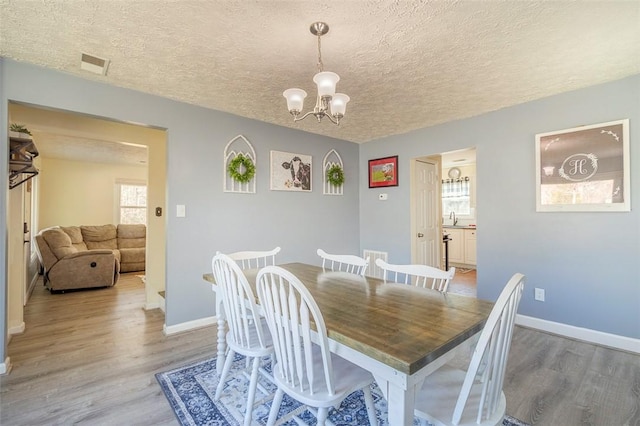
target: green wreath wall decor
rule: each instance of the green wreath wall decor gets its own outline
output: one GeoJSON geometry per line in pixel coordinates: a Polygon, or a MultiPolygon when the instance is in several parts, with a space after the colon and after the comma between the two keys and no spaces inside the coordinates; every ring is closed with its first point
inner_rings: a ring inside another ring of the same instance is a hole
{"type": "Polygon", "coordinates": [[[341,166],[337,165],[332,165],[327,172],[327,181],[331,184],[335,186],[340,186],[345,182],[344,172],[341,166]]]}
{"type": "Polygon", "coordinates": [[[252,180],[255,175],[255,166],[252,160],[247,156],[242,155],[244,154],[238,154],[234,159],[230,161],[228,165],[227,170],[232,179],[241,183],[246,183],[252,180]]]}

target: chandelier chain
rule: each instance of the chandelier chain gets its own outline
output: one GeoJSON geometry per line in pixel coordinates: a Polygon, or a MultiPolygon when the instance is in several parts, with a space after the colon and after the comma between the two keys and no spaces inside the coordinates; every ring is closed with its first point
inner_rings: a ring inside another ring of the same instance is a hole
{"type": "Polygon", "coordinates": [[[323,66],[321,50],[321,36],[319,33],[318,38],[317,44],[318,46],[318,70],[319,72],[323,72],[323,66]]]}

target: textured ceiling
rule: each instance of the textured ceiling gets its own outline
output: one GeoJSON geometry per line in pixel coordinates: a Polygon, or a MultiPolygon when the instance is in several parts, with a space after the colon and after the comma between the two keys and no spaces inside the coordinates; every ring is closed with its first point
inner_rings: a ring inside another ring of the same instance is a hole
{"type": "Polygon", "coordinates": [[[122,87],[134,89],[267,122],[359,143],[484,113],[539,98],[640,73],[640,1],[272,1],[48,0],[0,0],[0,55],[122,87]],[[304,111],[313,107],[315,92],[312,78],[316,71],[316,39],[308,30],[310,23],[320,20],[328,23],[331,31],[321,39],[324,67],[342,76],[337,88],[351,97],[346,116],[339,126],[310,119],[295,124],[287,111],[283,90],[297,86],[310,93],[304,111]],[[112,60],[106,77],[80,70],[81,52],[112,60]]]}

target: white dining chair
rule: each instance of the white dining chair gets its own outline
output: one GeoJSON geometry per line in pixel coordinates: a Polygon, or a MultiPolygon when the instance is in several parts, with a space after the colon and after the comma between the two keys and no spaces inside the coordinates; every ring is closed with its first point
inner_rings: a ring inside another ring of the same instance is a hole
{"type": "MultiPolygon", "coordinates": [[[[249,360],[253,360],[248,391],[244,425],[250,425],[251,423],[256,391],[258,387],[258,374],[261,373],[271,381],[273,381],[272,377],[260,365],[263,357],[272,356],[274,352],[271,336],[264,320],[260,318],[255,296],[243,272],[235,261],[226,255],[219,253],[212,258],[213,277],[220,289],[218,296],[222,298],[225,316],[229,329],[226,338],[228,352],[225,357],[225,362],[215,394],[214,400],[219,400],[236,353],[244,356],[249,360]]],[[[262,392],[268,394],[267,390],[261,387],[262,392]]],[[[243,369],[242,373],[246,373],[243,369]]]]}
{"type": "Polygon", "coordinates": [[[456,268],[452,267],[447,271],[426,265],[416,264],[390,264],[381,259],[376,259],[376,265],[382,269],[384,274],[384,281],[387,282],[387,273],[393,276],[393,282],[402,282],[406,284],[412,284],[419,287],[434,289],[443,292],[447,292],[450,281],[454,278],[456,268]]]}
{"type": "Polygon", "coordinates": [[[485,426],[502,424],[506,409],[506,399],[502,389],[513,330],[514,322],[524,286],[525,277],[517,272],[508,282],[498,298],[487,320],[476,345],[466,372],[446,365],[427,377],[415,400],[415,415],[436,425],[480,425],[485,426]]]}
{"type": "Polygon", "coordinates": [[[369,263],[369,257],[364,258],[354,255],[334,254],[330,254],[321,249],[317,249],[317,253],[322,259],[322,269],[329,269],[333,271],[340,271],[352,273],[357,275],[364,276],[369,263]]]}
{"type": "Polygon", "coordinates": [[[228,254],[228,256],[236,262],[243,270],[248,269],[256,269],[271,265],[275,265],[276,260],[276,256],[281,250],[280,246],[267,251],[240,251],[228,254]]]}
{"type": "Polygon", "coordinates": [[[358,390],[363,391],[370,424],[377,424],[374,404],[370,387],[374,380],[370,372],[330,352],[326,328],[323,316],[312,295],[298,278],[285,269],[275,266],[270,266],[260,270],[257,277],[257,289],[259,300],[273,338],[276,360],[272,370],[277,389],[266,425],[274,425],[284,394],[306,405],[309,410],[316,415],[318,425],[324,425],[331,407],[338,407],[347,396],[358,390]],[[313,336],[317,338],[317,344],[312,342],[313,336]]]}

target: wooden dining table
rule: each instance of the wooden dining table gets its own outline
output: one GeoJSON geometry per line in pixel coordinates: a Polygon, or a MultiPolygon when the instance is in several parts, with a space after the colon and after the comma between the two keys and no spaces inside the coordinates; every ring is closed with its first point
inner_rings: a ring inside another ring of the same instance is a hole
{"type": "MultiPolygon", "coordinates": [[[[321,267],[298,263],[279,265],[298,277],[314,297],[324,317],[331,351],[370,371],[387,400],[389,425],[396,426],[413,424],[415,395],[425,378],[455,356],[458,350],[464,350],[482,329],[493,306],[493,302],[402,284],[385,282],[379,279],[341,272],[325,271],[321,267]]],[[[226,350],[224,314],[221,301],[217,297],[216,312],[218,321],[217,350],[217,369],[220,374],[226,350]]],[[[245,270],[245,275],[255,291],[255,281],[258,270],[245,270]]],[[[217,291],[212,273],[204,273],[203,278],[217,291]]]]}

